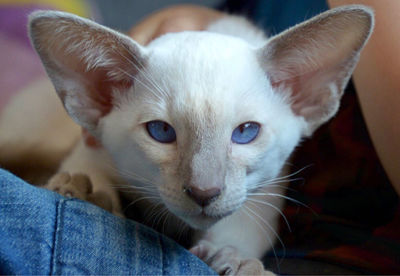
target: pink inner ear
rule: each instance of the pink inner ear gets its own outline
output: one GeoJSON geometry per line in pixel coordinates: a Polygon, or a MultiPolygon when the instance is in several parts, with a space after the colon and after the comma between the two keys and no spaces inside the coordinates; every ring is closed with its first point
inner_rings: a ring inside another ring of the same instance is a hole
{"type": "Polygon", "coordinates": [[[313,79],[318,75],[315,71],[312,71],[301,75],[289,76],[289,74],[287,79],[275,81],[272,78],[271,81],[272,87],[277,89],[285,93],[289,93],[291,103],[293,112],[297,115],[304,116],[302,109],[311,104],[313,105],[319,103],[316,103],[320,97],[315,91],[318,85],[318,82],[312,83],[313,79]]]}
{"type": "Polygon", "coordinates": [[[106,115],[110,112],[113,107],[114,100],[113,97],[113,91],[117,90],[120,91],[125,91],[129,89],[133,84],[133,79],[126,78],[123,80],[111,80],[107,73],[106,69],[94,69],[94,71],[86,73],[87,80],[91,82],[88,88],[89,95],[87,95],[96,105],[102,116],[106,115]]]}
{"type": "Polygon", "coordinates": [[[31,17],[30,30],[33,44],[38,52],[55,87],[67,111],[75,121],[89,131],[94,132],[100,119],[111,111],[115,102],[113,98],[115,91],[128,91],[133,84],[133,79],[139,69],[144,63],[145,50],[130,38],[99,25],[92,21],[69,14],[60,12],[38,12],[31,17]]]}
{"type": "Polygon", "coordinates": [[[275,76],[279,75],[282,79],[278,80],[272,76],[271,83],[274,88],[281,93],[288,93],[290,98],[290,102],[293,113],[304,118],[310,124],[310,129],[314,129],[333,115],[336,111],[338,107],[340,97],[342,93],[341,82],[343,82],[346,76],[342,73],[344,67],[341,62],[339,65],[335,64],[325,64],[317,69],[308,71],[301,71],[301,68],[297,68],[296,72],[287,73],[277,72],[275,76]]]}

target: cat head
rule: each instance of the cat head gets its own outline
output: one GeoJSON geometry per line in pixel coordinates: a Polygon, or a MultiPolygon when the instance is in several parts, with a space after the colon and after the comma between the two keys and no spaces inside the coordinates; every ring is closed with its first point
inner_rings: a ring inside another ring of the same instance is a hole
{"type": "Polygon", "coordinates": [[[145,185],[138,190],[161,199],[169,210],[194,228],[204,229],[241,207],[249,192],[259,188],[262,183],[277,177],[287,159],[302,137],[310,136],[316,128],[331,118],[336,112],[344,89],[358,60],[360,52],[371,33],[373,25],[373,15],[369,9],[361,6],[350,6],[326,12],[271,38],[261,47],[255,47],[238,38],[207,32],[186,32],[164,35],[145,47],[126,36],[88,20],[66,13],[50,11],[34,12],[30,18],[30,33],[31,39],[67,111],[74,120],[98,139],[112,156],[121,174],[130,176],[145,185]]]}

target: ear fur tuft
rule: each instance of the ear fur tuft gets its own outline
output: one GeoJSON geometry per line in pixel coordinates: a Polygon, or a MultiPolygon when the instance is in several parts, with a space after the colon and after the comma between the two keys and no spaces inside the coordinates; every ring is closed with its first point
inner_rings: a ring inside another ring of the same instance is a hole
{"type": "Polygon", "coordinates": [[[296,115],[304,117],[309,128],[304,131],[304,135],[310,135],[319,126],[331,118],[338,111],[340,97],[358,61],[360,53],[372,33],[374,22],[372,9],[363,6],[353,5],[327,11],[272,38],[268,42],[259,52],[259,61],[270,79],[272,85],[279,91],[290,94],[292,110],[296,115]]]}
{"type": "Polygon", "coordinates": [[[113,95],[115,91],[126,90],[133,84],[135,76],[140,69],[145,65],[146,59],[145,49],[128,37],[91,21],[69,13],[53,11],[38,11],[31,14],[29,18],[29,32],[32,43],[38,53],[53,84],[67,111],[74,120],[93,134],[101,117],[109,113],[113,106],[113,95]]]}

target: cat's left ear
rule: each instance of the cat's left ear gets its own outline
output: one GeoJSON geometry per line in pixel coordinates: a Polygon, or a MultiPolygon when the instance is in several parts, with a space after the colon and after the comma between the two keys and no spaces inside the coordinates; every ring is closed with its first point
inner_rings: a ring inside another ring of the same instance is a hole
{"type": "Polygon", "coordinates": [[[338,109],[341,96],[346,85],[358,61],[360,52],[371,34],[374,22],[372,9],[362,6],[347,6],[326,12],[292,28],[273,38],[258,52],[261,65],[267,73],[273,87],[279,92],[290,94],[291,108],[295,114],[304,118],[307,123],[307,127],[304,131],[305,136],[311,135],[314,130],[333,116],[338,109]]]}
{"type": "Polygon", "coordinates": [[[135,76],[146,63],[146,54],[145,49],[128,37],[91,21],[68,13],[51,11],[38,11],[30,15],[29,30],[32,43],[39,55],[49,76],[53,83],[58,94],[70,116],[84,128],[96,136],[98,132],[98,124],[101,118],[111,111],[115,103],[114,98],[116,92],[127,91],[133,84],[135,76]]]}

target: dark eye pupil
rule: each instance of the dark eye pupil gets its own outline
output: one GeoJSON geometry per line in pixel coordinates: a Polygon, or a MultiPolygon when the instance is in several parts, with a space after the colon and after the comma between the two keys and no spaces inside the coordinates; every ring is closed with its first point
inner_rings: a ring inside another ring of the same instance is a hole
{"type": "Polygon", "coordinates": [[[242,133],[246,130],[246,129],[250,127],[252,125],[249,123],[245,123],[239,126],[241,134],[242,133]]]}
{"type": "Polygon", "coordinates": [[[163,128],[164,132],[167,132],[169,129],[169,125],[165,123],[164,124],[163,128]]]}

